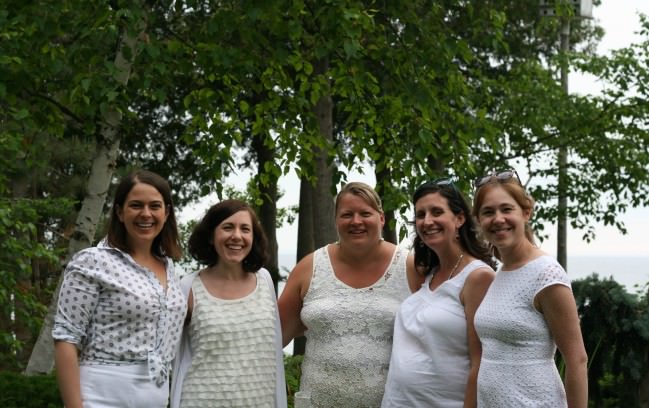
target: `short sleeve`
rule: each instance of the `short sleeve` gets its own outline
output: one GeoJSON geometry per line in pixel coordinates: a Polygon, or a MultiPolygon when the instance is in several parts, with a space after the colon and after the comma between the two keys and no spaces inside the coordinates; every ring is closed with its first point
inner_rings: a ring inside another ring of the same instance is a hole
{"type": "Polygon", "coordinates": [[[534,297],[545,288],[555,285],[562,285],[567,287],[572,291],[570,280],[566,272],[560,264],[554,259],[548,257],[548,261],[541,268],[536,284],[536,289],[534,293],[534,297]]]}
{"type": "Polygon", "coordinates": [[[64,278],[60,289],[52,336],[56,340],[63,341],[79,345],[85,341],[88,327],[97,304],[100,285],[93,272],[96,268],[97,260],[91,251],[84,251],[76,255],[68,265],[64,273],[64,278]]]}

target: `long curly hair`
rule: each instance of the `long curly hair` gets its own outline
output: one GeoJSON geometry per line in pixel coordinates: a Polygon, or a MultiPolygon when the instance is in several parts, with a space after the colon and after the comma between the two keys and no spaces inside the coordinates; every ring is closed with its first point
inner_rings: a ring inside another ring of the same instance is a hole
{"type": "MultiPolygon", "coordinates": [[[[414,193],[412,199],[413,206],[416,205],[417,201],[428,194],[438,193],[445,198],[451,211],[456,215],[463,214],[465,221],[458,231],[459,237],[459,243],[463,250],[475,258],[481,260],[493,268],[497,267],[491,250],[484,240],[479,238],[477,226],[472,214],[468,202],[464,196],[450,180],[443,183],[434,181],[425,183],[418,187],[414,193]]],[[[415,257],[415,264],[418,269],[423,270],[425,275],[432,273],[435,268],[439,266],[440,261],[438,255],[424,243],[416,232],[413,242],[415,257]]],[[[415,224],[414,219],[411,224],[415,224]]]]}

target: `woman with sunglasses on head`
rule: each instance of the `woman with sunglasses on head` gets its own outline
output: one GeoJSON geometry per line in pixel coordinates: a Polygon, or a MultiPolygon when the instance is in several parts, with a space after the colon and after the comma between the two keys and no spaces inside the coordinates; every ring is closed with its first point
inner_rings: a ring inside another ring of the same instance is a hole
{"type": "Polygon", "coordinates": [[[476,383],[481,353],[481,347],[473,325],[474,314],[487,289],[494,278],[493,261],[487,248],[476,236],[474,224],[467,201],[450,180],[443,179],[421,185],[413,194],[415,235],[414,243],[415,265],[427,277],[420,289],[405,300],[400,307],[395,320],[393,345],[389,372],[381,407],[432,407],[447,408],[476,406],[476,383]]]}
{"type": "Polygon", "coordinates": [[[335,200],[335,223],[340,241],[325,246],[305,257],[294,267],[279,300],[284,344],[304,333],[307,339],[299,393],[296,397],[296,407],[374,408],[380,405],[389,364],[394,316],[400,304],[421,281],[417,276],[408,250],[382,240],[381,233],[384,223],[384,217],[379,196],[368,184],[351,181],[343,187],[335,200]]]}
{"type": "Polygon", "coordinates": [[[585,408],[587,404],[587,356],[584,347],[576,305],[567,274],[558,262],[537,247],[529,224],[535,202],[526,192],[514,169],[485,176],[477,180],[473,209],[483,233],[493,247],[496,256],[502,263],[496,276],[475,316],[475,325],[483,347],[483,352],[478,381],[478,407],[555,407],[585,408]],[[554,360],[557,347],[565,363],[565,388],[554,360]]]}
{"type": "Polygon", "coordinates": [[[194,259],[207,267],[182,278],[181,287],[188,298],[186,323],[181,345],[174,364],[171,395],[171,408],[200,407],[258,407],[283,408],[287,406],[283,361],[282,339],[274,285],[269,273],[263,266],[267,259],[267,240],[255,212],[247,203],[237,200],[226,200],[212,206],[194,229],[188,241],[188,250],[194,259]]]}
{"type": "Polygon", "coordinates": [[[145,170],[139,170],[128,175],[117,186],[109,220],[107,236],[95,247],[85,249],[77,253],[67,266],[61,287],[52,335],[55,341],[55,359],[58,381],[63,401],[67,408],[93,408],[114,407],[167,408],[169,393],[169,369],[179,340],[186,309],[186,303],[179,286],[172,259],[180,259],[181,251],[169,184],[163,177],[145,170]]]}

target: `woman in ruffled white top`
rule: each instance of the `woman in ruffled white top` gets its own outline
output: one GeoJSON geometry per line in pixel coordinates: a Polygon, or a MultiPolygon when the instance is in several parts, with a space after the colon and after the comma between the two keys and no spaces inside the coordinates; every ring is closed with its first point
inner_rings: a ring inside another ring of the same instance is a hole
{"type": "Polygon", "coordinates": [[[476,314],[475,325],[483,347],[482,359],[478,380],[478,406],[498,408],[517,407],[554,407],[587,408],[587,356],[584,347],[576,305],[567,274],[558,262],[537,247],[529,224],[535,201],[525,190],[514,169],[489,174],[476,180],[476,190],[473,209],[484,235],[493,246],[496,256],[503,263],[476,314]],[[560,377],[554,358],[558,347],[565,363],[564,382],[560,377]]]}
{"type": "Polygon", "coordinates": [[[415,235],[414,243],[415,265],[426,277],[425,282],[418,291],[405,300],[398,311],[394,328],[394,338],[389,372],[382,404],[382,408],[456,408],[476,406],[476,383],[480,362],[481,348],[473,323],[475,312],[494,277],[494,263],[488,248],[476,236],[475,225],[465,198],[450,179],[440,179],[420,186],[413,195],[415,235]]]}
{"type": "Polygon", "coordinates": [[[365,183],[352,182],[345,185],[335,199],[335,222],[340,241],[325,246],[302,259],[291,272],[279,301],[284,343],[304,333],[307,339],[300,388],[295,400],[295,408],[314,407],[358,408],[379,406],[382,398],[390,356],[394,316],[399,305],[421,282],[415,271],[413,262],[406,249],[385,241],[380,236],[385,221],[380,199],[375,191],[365,183]]]}
{"type": "Polygon", "coordinates": [[[188,314],[180,348],[177,354],[172,377],[171,407],[252,407],[286,408],[286,396],[280,326],[274,286],[267,270],[262,267],[267,258],[267,240],[255,213],[246,203],[238,200],[226,200],[211,207],[194,229],[189,240],[188,249],[193,258],[209,266],[182,278],[181,286],[188,299],[188,314]]]}

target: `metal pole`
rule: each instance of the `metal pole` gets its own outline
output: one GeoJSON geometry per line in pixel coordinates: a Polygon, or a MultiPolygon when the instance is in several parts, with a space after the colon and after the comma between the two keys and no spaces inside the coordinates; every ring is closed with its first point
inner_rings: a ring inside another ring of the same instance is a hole
{"type": "MultiPolygon", "coordinates": [[[[558,208],[557,231],[557,260],[567,271],[567,211],[568,207],[567,192],[568,139],[569,135],[561,134],[561,141],[558,153],[558,208]]],[[[562,88],[567,95],[569,91],[568,84],[568,69],[567,52],[569,51],[570,31],[570,17],[566,16],[561,18],[562,22],[561,29],[561,50],[562,54],[561,71],[561,84],[562,88]]]]}

